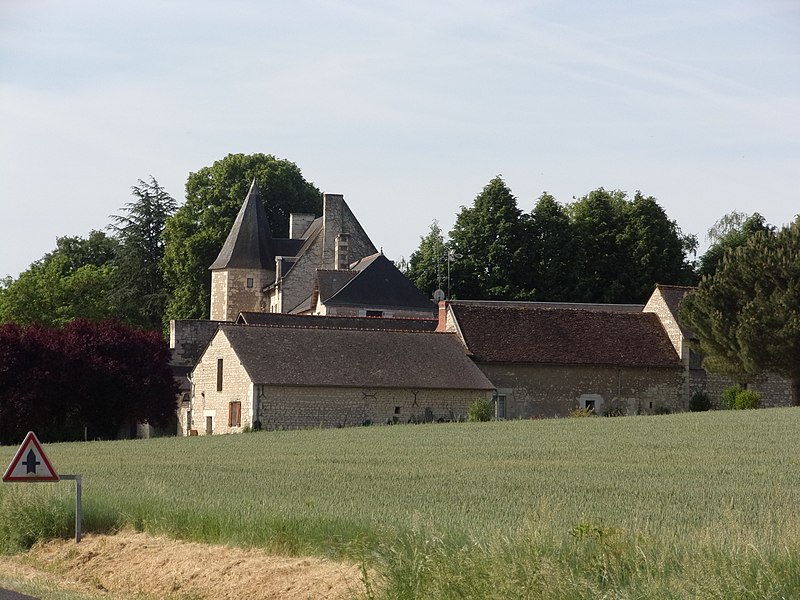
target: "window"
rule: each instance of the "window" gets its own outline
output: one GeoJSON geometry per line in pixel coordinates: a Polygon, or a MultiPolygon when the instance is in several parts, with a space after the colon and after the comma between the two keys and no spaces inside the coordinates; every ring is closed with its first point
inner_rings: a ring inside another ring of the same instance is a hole
{"type": "Polygon", "coordinates": [[[247,278],[246,283],[247,288],[253,288],[254,284],[254,279],[252,278],[247,278]]]}
{"type": "Polygon", "coordinates": [[[493,399],[495,403],[496,419],[504,419],[506,416],[506,394],[495,394],[493,399]]]}
{"type": "Polygon", "coordinates": [[[596,407],[596,401],[594,400],[586,400],[585,403],[585,407],[584,405],[585,410],[594,412],[596,407]]]}
{"type": "Polygon", "coordinates": [[[217,391],[220,392],[223,390],[223,359],[221,358],[217,360],[217,391]]]}
{"type": "Polygon", "coordinates": [[[231,401],[229,404],[229,412],[228,427],[241,427],[241,401],[231,401]]]}
{"type": "Polygon", "coordinates": [[[366,316],[369,317],[382,317],[383,315],[383,311],[379,310],[366,310],[366,316]]]}

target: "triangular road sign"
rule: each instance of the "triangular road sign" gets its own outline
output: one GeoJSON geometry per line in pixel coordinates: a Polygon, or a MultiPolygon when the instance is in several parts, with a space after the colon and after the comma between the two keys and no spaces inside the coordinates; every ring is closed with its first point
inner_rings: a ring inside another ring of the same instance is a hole
{"type": "Polygon", "coordinates": [[[25,482],[58,481],[59,478],[44,452],[39,441],[34,432],[29,432],[25,438],[2,478],[2,482],[25,482]]]}

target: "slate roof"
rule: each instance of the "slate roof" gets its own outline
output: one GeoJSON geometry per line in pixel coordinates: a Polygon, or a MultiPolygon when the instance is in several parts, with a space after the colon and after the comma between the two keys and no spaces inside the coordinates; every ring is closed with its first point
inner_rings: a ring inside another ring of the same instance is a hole
{"type": "Polygon", "coordinates": [[[488,363],[506,363],[649,367],[681,367],[679,358],[657,316],[651,313],[616,312],[552,308],[474,305],[451,302],[450,306],[466,345],[476,361],[488,363]]]}
{"type": "MultiPolygon", "coordinates": [[[[438,311],[436,305],[421,292],[380,252],[355,262],[351,267],[356,274],[339,289],[329,295],[323,294],[321,281],[320,285],[320,298],[324,304],[336,306],[359,306],[424,309],[430,310],[432,317],[438,311]]],[[[347,271],[328,271],[323,273],[347,273],[347,271]]]]}
{"type": "Polygon", "coordinates": [[[267,216],[262,203],[260,190],[254,178],[250,189],[218,256],[208,269],[213,270],[235,268],[275,270],[275,254],[273,250],[271,232],[267,216]]]}
{"type": "Polygon", "coordinates": [[[308,315],[296,315],[279,313],[241,312],[236,322],[238,324],[275,326],[338,329],[352,329],[422,331],[434,332],[438,323],[438,319],[374,317],[336,316],[308,315]]]}
{"type": "Polygon", "coordinates": [[[492,390],[493,386],[466,354],[460,341],[455,335],[442,333],[248,326],[242,325],[224,325],[218,334],[226,336],[253,383],[273,385],[374,388],[459,389],[492,390]]]}

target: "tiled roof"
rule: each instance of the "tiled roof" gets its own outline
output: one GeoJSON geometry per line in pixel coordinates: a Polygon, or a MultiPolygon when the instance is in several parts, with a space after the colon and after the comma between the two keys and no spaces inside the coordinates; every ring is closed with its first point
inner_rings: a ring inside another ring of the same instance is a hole
{"type": "Polygon", "coordinates": [[[548,308],[474,305],[452,302],[450,306],[466,344],[476,361],[535,364],[629,366],[646,367],[680,367],[680,361],[663,327],[655,314],[548,308]]]}
{"type": "Polygon", "coordinates": [[[262,203],[260,190],[254,178],[247,196],[238,214],[222,248],[218,256],[209,269],[216,270],[234,268],[275,270],[275,254],[272,247],[272,239],[268,219],[262,203]]]}
{"type": "Polygon", "coordinates": [[[382,254],[378,253],[365,258],[352,265],[357,275],[347,282],[337,291],[325,299],[321,289],[320,294],[325,304],[337,306],[361,306],[395,308],[407,308],[429,310],[432,316],[438,311],[436,305],[421,292],[382,254]]]}
{"type": "Polygon", "coordinates": [[[438,321],[437,319],[398,318],[378,317],[331,316],[313,315],[296,315],[281,313],[242,312],[237,320],[237,324],[316,328],[339,329],[370,329],[417,331],[435,332],[438,321]]]}
{"type": "Polygon", "coordinates": [[[365,388],[458,389],[490,390],[494,387],[466,354],[460,341],[455,335],[439,333],[279,327],[264,327],[240,325],[221,326],[219,335],[225,335],[251,379],[256,384],[299,386],[352,387],[365,388]]]}

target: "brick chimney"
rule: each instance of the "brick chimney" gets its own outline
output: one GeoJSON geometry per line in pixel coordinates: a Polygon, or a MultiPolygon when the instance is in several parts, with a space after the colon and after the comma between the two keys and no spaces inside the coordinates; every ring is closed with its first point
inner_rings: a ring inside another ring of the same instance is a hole
{"type": "Polygon", "coordinates": [[[443,332],[447,331],[446,327],[447,317],[447,300],[443,300],[438,303],[439,310],[438,311],[438,322],[436,332],[443,332]]]}

